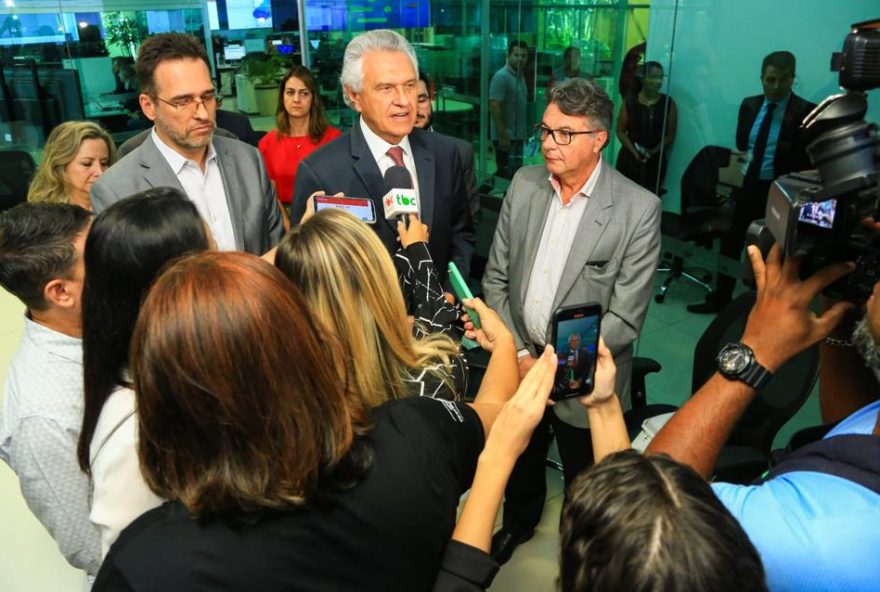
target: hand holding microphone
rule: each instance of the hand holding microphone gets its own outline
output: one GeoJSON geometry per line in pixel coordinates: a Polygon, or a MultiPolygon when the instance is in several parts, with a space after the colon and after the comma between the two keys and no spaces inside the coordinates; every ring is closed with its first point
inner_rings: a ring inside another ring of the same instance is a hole
{"type": "Polygon", "coordinates": [[[398,219],[397,224],[397,231],[399,239],[403,248],[407,248],[412,244],[420,242],[427,243],[429,239],[429,230],[427,225],[423,224],[415,214],[408,214],[409,224],[408,226],[402,221],[398,219]]]}
{"type": "Polygon", "coordinates": [[[419,215],[420,211],[418,201],[409,171],[404,166],[392,166],[385,172],[384,179],[387,192],[382,199],[385,218],[391,223],[395,220],[402,222],[404,226],[408,226],[410,214],[419,215]]]}

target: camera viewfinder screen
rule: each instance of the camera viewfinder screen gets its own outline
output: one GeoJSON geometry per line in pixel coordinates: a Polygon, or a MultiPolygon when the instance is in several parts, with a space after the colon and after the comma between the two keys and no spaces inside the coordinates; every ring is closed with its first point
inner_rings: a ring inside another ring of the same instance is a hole
{"type": "Polygon", "coordinates": [[[557,332],[557,343],[554,344],[558,361],[554,390],[558,393],[580,393],[591,384],[597,349],[599,324],[599,315],[588,315],[559,322],[557,332]]]}
{"type": "Polygon", "coordinates": [[[807,202],[802,205],[798,217],[799,222],[806,223],[824,229],[832,229],[836,213],[837,199],[833,198],[828,200],[819,202],[807,202]]]}

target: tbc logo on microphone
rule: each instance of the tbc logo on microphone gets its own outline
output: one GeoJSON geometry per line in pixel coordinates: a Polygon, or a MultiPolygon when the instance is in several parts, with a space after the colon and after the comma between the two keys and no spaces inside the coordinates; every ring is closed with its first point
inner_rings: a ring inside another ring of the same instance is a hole
{"type": "Polygon", "coordinates": [[[419,207],[415,197],[404,194],[390,194],[385,196],[384,205],[386,209],[390,208],[394,205],[406,207],[419,207]]]}

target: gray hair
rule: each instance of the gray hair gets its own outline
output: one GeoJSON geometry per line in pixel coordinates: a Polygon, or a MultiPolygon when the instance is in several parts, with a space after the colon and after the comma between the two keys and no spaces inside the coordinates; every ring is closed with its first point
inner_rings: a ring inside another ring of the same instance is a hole
{"type": "Polygon", "coordinates": [[[554,85],[548,93],[548,103],[554,103],[563,114],[570,116],[581,116],[587,118],[596,129],[610,132],[613,114],[613,103],[604,89],[591,80],[580,78],[573,78],[554,85]]]}
{"type": "Polygon", "coordinates": [[[340,81],[343,86],[343,97],[346,104],[351,108],[352,104],[345,86],[356,92],[361,92],[363,80],[363,58],[369,51],[399,51],[405,53],[412,63],[414,71],[418,77],[418,63],[414,50],[407,40],[397,32],[385,28],[364,33],[352,39],[348,44],[345,50],[340,81]]]}

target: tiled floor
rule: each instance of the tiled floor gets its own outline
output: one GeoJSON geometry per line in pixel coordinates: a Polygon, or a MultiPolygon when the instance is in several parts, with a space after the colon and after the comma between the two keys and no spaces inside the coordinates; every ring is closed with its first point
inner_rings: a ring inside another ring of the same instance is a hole
{"type": "MultiPolygon", "coordinates": [[[[50,537],[29,512],[20,495],[16,478],[6,465],[0,461],[0,589],[4,592],[80,591],[84,589],[84,577],[64,562],[50,537]]],[[[712,318],[708,316],[690,315],[685,308],[685,304],[702,300],[701,291],[680,280],[672,288],[663,304],[651,303],[637,353],[657,359],[663,366],[662,372],[649,376],[647,382],[649,401],[679,404],[689,396],[691,367],[694,344],[712,318]]],[[[562,501],[562,477],[558,471],[547,469],[548,499],[542,520],[533,539],[519,548],[511,560],[498,575],[491,590],[507,592],[536,592],[553,590],[557,571],[558,524],[562,501]]],[[[4,377],[9,360],[16,349],[21,332],[23,307],[10,295],[0,290],[0,377],[4,377]]],[[[801,427],[819,423],[818,401],[815,392],[796,416],[782,429],[776,443],[785,442],[792,432],[801,427]]]]}

